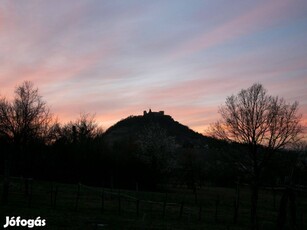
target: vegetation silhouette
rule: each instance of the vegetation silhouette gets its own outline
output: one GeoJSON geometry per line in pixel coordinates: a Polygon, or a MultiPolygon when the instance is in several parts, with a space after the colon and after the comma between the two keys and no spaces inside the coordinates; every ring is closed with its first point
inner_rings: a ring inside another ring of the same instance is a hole
{"type": "MultiPolygon", "coordinates": [[[[261,186],[273,187],[279,185],[288,186],[280,205],[278,224],[280,228],[285,225],[284,218],[289,200],[292,209],[295,213],[295,195],[294,190],[295,184],[307,186],[307,144],[299,141],[302,129],[298,112],[298,103],[288,104],[283,98],[269,96],[261,84],[255,84],[247,89],[227,98],[225,105],[220,108],[222,119],[212,126],[211,137],[195,132],[163,112],[144,111],[143,115],[126,117],[104,132],[97,123],[94,115],[85,113],[75,120],[64,124],[59,123],[51,113],[47,105],[31,82],[27,81],[16,87],[14,100],[8,101],[4,96],[0,100],[0,165],[0,172],[4,177],[2,196],[2,203],[9,203],[10,176],[76,184],[77,183],[103,187],[149,191],[167,191],[171,187],[183,187],[192,191],[197,204],[197,191],[205,186],[238,187],[239,183],[251,185],[251,229],[258,229],[257,209],[258,195],[261,186]]],[[[28,179],[26,179],[25,191],[28,192],[28,179]]],[[[291,221],[295,223],[295,214],[291,215],[291,221]]],[[[217,199],[216,208],[219,204],[217,199]]]]}
{"type": "Polygon", "coordinates": [[[238,162],[241,168],[250,175],[251,199],[251,230],[258,230],[257,209],[259,187],[264,176],[264,169],[270,163],[270,159],[274,153],[291,145],[299,142],[303,130],[300,122],[301,116],[298,112],[298,101],[292,104],[288,103],[282,98],[270,96],[261,84],[253,84],[250,88],[241,90],[238,94],[227,97],[225,105],[220,108],[219,112],[222,118],[213,125],[211,132],[213,136],[230,142],[238,142],[245,146],[246,157],[240,159],[238,162]]]}
{"type": "MultiPolygon", "coordinates": [[[[53,131],[52,124],[52,117],[46,104],[42,99],[37,90],[31,82],[25,80],[21,85],[16,87],[15,92],[15,96],[12,102],[9,102],[4,96],[0,100],[0,130],[1,146],[3,150],[4,158],[4,181],[3,202],[7,202],[8,197],[9,181],[10,173],[13,166],[15,172],[25,177],[31,176],[32,160],[41,148],[51,140],[53,131]]],[[[28,193],[28,185],[26,180],[26,193],[28,193]]]]}

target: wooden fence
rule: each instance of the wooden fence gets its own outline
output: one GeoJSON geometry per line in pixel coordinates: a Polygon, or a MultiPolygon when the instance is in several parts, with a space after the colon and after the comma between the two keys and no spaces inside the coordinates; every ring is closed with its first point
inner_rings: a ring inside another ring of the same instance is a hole
{"type": "MultiPolygon", "coordinates": [[[[53,209],[62,208],[67,208],[82,212],[82,210],[89,209],[96,209],[102,213],[113,213],[116,215],[125,215],[136,218],[167,219],[190,221],[204,221],[218,223],[223,222],[235,225],[242,219],[249,219],[246,207],[240,207],[248,199],[242,198],[241,190],[244,185],[237,184],[232,196],[226,197],[218,193],[214,194],[214,192],[209,196],[203,199],[201,194],[197,195],[192,193],[188,194],[159,193],[123,190],[88,186],[80,183],[75,185],[50,182],[38,182],[28,178],[28,195],[24,194],[24,178],[12,178],[11,183],[9,197],[9,202],[19,201],[19,205],[25,205],[29,207],[36,206],[42,206],[49,207],[53,209]],[[240,211],[245,208],[244,212],[240,211]]],[[[267,201],[271,203],[266,205],[271,205],[272,209],[278,212],[279,201],[282,195],[283,188],[266,188],[261,189],[267,194],[267,201]]],[[[298,229],[303,229],[307,225],[304,221],[304,216],[306,212],[306,190],[303,188],[298,188],[296,192],[298,194],[297,203],[299,203],[300,199],[304,200],[304,207],[299,210],[297,217],[298,229]]]]}

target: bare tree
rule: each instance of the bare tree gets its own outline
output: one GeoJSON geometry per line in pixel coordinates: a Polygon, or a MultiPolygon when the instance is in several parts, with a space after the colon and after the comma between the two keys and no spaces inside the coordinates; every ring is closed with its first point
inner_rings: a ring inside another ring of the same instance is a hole
{"type": "Polygon", "coordinates": [[[87,113],[81,113],[79,117],[75,120],[58,127],[57,131],[57,139],[54,146],[58,148],[59,152],[58,157],[59,161],[66,162],[70,164],[69,171],[73,173],[75,178],[79,180],[80,182],[84,180],[92,180],[94,174],[98,172],[99,167],[99,163],[102,155],[103,137],[102,139],[103,130],[96,121],[94,115],[87,113]],[[65,154],[60,154],[63,149],[65,154]]]}
{"type": "Polygon", "coordinates": [[[14,101],[10,102],[5,98],[0,98],[0,133],[13,143],[16,145],[24,145],[30,142],[35,139],[45,140],[49,137],[49,133],[52,122],[52,117],[48,108],[42,98],[38,93],[38,89],[34,88],[33,83],[26,81],[15,89],[15,96],[14,101]]]}
{"type": "Polygon", "coordinates": [[[59,128],[59,140],[64,138],[66,143],[81,143],[88,140],[93,139],[103,134],[103,130],[97,123],[95,119],[95,115],[94,115],[87,113],[82,113],[78,119],[74,121],[72,121],[59,128]]]}
{"type": "Polygon", "coordinates": [[[73,122],[73,126],[78,135],[79,140],[82,141],[82,139],[92,139],[103,133],[103,132],[102,128],[98,125],[95,119],[95,115],[92,115],[87,113],[85,114],[80,114],[80,116],[74,124],[73,122]]]}
{"type": "Polygon", "coordinates": [[[260,84],[253,84],[250,88],[241,90],[237,95],[233,95],[227,98],[224,106],[220,107],[219,112],[222,118],[211,126],[211,134],[215,137],[228,141],[241,143],[247,146],[247,157],[237,163],[250,174],[251,178],[251,227],[253,230],[258,229],[257,211],[258,193],[261,174],[265,165],[268,163],[271,155],[278,150],[286,147],[298,141],[302,132],[302,127],[300,124],[301,116],[298,112],[298,101],[292,104],[288,103],[282,98],[267,95],[267,90],[260,84]]]}
{"type": "MultiPolygon", "coordinates": [[[[25,159],[26,159],[25,154],[27,153],[26,148],[35,142],[46,142],[51,137],[50,133],[53,120],[48,107],[39,94],[37,88],[35,88],[31,82],[27,81],[16,87],[14,100],[11,102],[4,97],[0,98],[0,134],[2,139],[12,146],[10,153],[6,152],[5,177],[4,194],[8,194],[8,184],[10,165],[11,154],[14,152],[25,159]]],[[[8,199],[4,196],[4,200],[8,199]]],[[[23,164],[26,164],[24,160],[23,164]]]]}

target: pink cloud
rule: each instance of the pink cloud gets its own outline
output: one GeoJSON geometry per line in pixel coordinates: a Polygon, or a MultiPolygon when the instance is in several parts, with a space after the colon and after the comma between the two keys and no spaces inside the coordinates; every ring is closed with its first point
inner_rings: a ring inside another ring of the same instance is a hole
{"type": "Polygon", "coordinates": [[[240,80],[233,81],[233,78],[224,78],[219,75],[204,77],[203,75],[197,78],[191,79],[175,82],[173,84],[162,87],[156,88],[152,88],[148,90],[144,94],[148,101],[159,101],[163,100],[172,101],[172,100],[180,102],[184,100],[195,101],[202,98],[205,102],[205,98],[212,98],[219,99],[217,98],[223,91],[223,94],[229,92],[229,93],[240,84],[240,80]]]}
{"type": "MultiPolygon", "coordinates": [[[[25,80],[31,80],[41,90],[46,101],[51,104],[53,112],[64,122],[76,119],[80,112],[96,113],[96,118],[104,127],[108,127],[121,119],[131,115],[141,114],[144,109],[164,110],[180,122],[202,133],[207,126],[218,118],[217,107],[225,101],[226,96],[236,93],[242,88],[248,87],[255,81],[259,81],[272,92],[294,98],[301,98],[306,104],[307,98],[302,88],[306,83],[306,78],[297,75],[295,80],[287,79],[279,80],[281,75],[305,68],[306,63],[305,59],[279,63],[280,58],[273,64],[266,61],[275,58],[263,49],[261,55],[251,50],[247,55],[235,57],[230,60],[205,68],[194,70],[188,75],[175,80],[167,74],[174,75],[169,69],[175,69],[179,72],[192,63],[186,63],[182,66],[168,66],[164,55],[175,46],[176,51],[171,54],[172,62],[186,56],[236,39],[263,30],[268,29],[277,24],[290,14],[293,1],[287,0],[254,2],[255,7],[221,24],[209,31],[201,31],[199,36],[177,46],[186,37],[176,40],[174,34],[162,38],[143,39],[145,28],[160,10],[161,5],[156,5],[155,12],[146,3],[140,7],[120,8],[119,14],[112,4],[107,7],[102,7],[108,16],[101,19],[99,15],[90,15],[95,4],[88,8],[81,4],[71,7],[71,4],[63,3],[66,8],[57,13],[58,7],[54,7],[45,17],[45,7],[31,5],[32,20],[22,22],[30,17],[19,16],[12,8],[13,4],[8,1],[6,10],[0,10],[0,47],[3,58],[0,73],[1,93],[8,95],[14,91],[13,87],[25,80]],[[157,79],[137,82],[144,72],[144,78],[158,77],[157,79]],[[124,79],[135,74],[138,76],[130,82],[124,79]],[[160,54],[159,46],[166,49],[160,54]],[[37,20],[36,15],[40,15],[41,20],[37,20]],[[150,83],[161,81],[155,85],[150,83]],[[113,11],[117,12],[114,18],[113,11]],[[153,12],[148,18],[145,17],[153,12]],[[156,70],[166,68],[162,71],[156,70]]],[[[307,105],[302,103],[303,118],[306,123],[307,105]]],[[[167,19],[172,16],[159,14],[167,19]]],[[[203,62],[197,58],[197,62],[203,62]]]]}

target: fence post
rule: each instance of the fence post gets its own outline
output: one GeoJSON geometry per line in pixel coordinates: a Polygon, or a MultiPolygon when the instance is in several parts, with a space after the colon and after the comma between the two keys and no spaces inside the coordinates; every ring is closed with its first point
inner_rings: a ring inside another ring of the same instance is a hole
{"type": "Polygon", "coordinates": [[[197,192],[197,188],[195,184],[194,187],[195,185],[194,190],[194,201],[196,205],[198,201],[197,192]]]}
{"type": "Polygon", "coordinates": [[[179,219],[181,219],[183,214],[183,211],[184,203],[182,200],[180,207],[179,219]]]}
{"type": "Polygon", "coordinates": [[[56,206],[58,192],[58,185],[56,185],[55,190],[54,198],[53,205],[54,209],[56,206]]]}
{"type": "Polygon", "coordinates": [[[58,189],[58,185],[55,186],[55,188],[54,188],[54,184],[55,183],[51,182],[51,190],[50,195],[51,207],[54,208],[55,208],[57,199],[58,189]]]}
{"type": "Polygon", "coordinates": [[[102,188],[101,199],[101,211],[104,212],[104,187],[102,188]]]}
{"type": "Polygon", "coordinates": [[[166,208],[167,203],[168,195],[169,194],[165,193],[165,198],[163,204],[163,220],[165,218],[166,208]]]}
{"type": "Polygon", "coordinates": [[[139,187],[138,182],[135,183],[136,187],[135,195],[136,199],[136,214],[138,218],[139,216],[139,208],[140,202],[139,187]]]}
{"type": "Polygon", "coordinates": [[[51,186],[50,195],[50,202],[52,208],[53,206],[53,182],[51,182],[51,186]]]}
{"type": "Polygon", "coordinates": [[[28,185],[27,189],[28,199],[28,206],[30,207],[32,203],[33,187],[32,188],[33,183],[33,179],[31,178],[26,178],[27,182],[27,187],[28,185]]]}
{"type": "Polygon", "coordinates": [[[121,201],[120,190],[118,190],[118,211],[120,215],[121,213],[121,201]]]}
{"type": "Polygon", "coordinates": [[[199,207],[198,220],[201,221],[202,213],[202,206],[201,203],[199,207]]]}
{"type": "Polygon", "coordinates": [[[75,208],[77,211],[78,207],[80,193],[80,183],[78,183],[77,192],[76,199],[75,208]]]}
{"type": "Polygon", "coordinates": [[[303,214],[303,210],[301,211],[300,222],[301,228],[299,229],[304,229],[304,221],[303,214]]]}
{"type": "Polygon", "coordinates": [[[273,197],[273,206],[276,211],[276,191],[274,187],[272,187],[273,197]]]}
{"type": "Polygon", "coordinates": [[[140,201],[138,198],[136,201],[136,209],[137,213],[136,211],[137,217],[139,217],[139,205],[140,201]]]}
{"type": "Polygon", "coordinates": [[[153,217],[153,202],[151,201],[149,201],[150,207],[150,215],[152,219],[153,217]]]}
{"type": "Polygon", "coordinates": [[[240,204],[239,200],[240,202],[240,178],[238,178],[236,189],[236,194],[234,204],[234,224],[237,224],[238,218],[239,202],[240,204]]]}
{"type": "Polygon", "coordinates": [[[164,200],[163,205],[163,220],[165,218],[166,208],[166,200],[164,200]]]}
{"type": "Polygon", "coordinates": [[[215,202],[215,223],[217,223],[218,215],[218,207],[220,202],[220,198],[219,195],[218,195],[215,202]]]}

